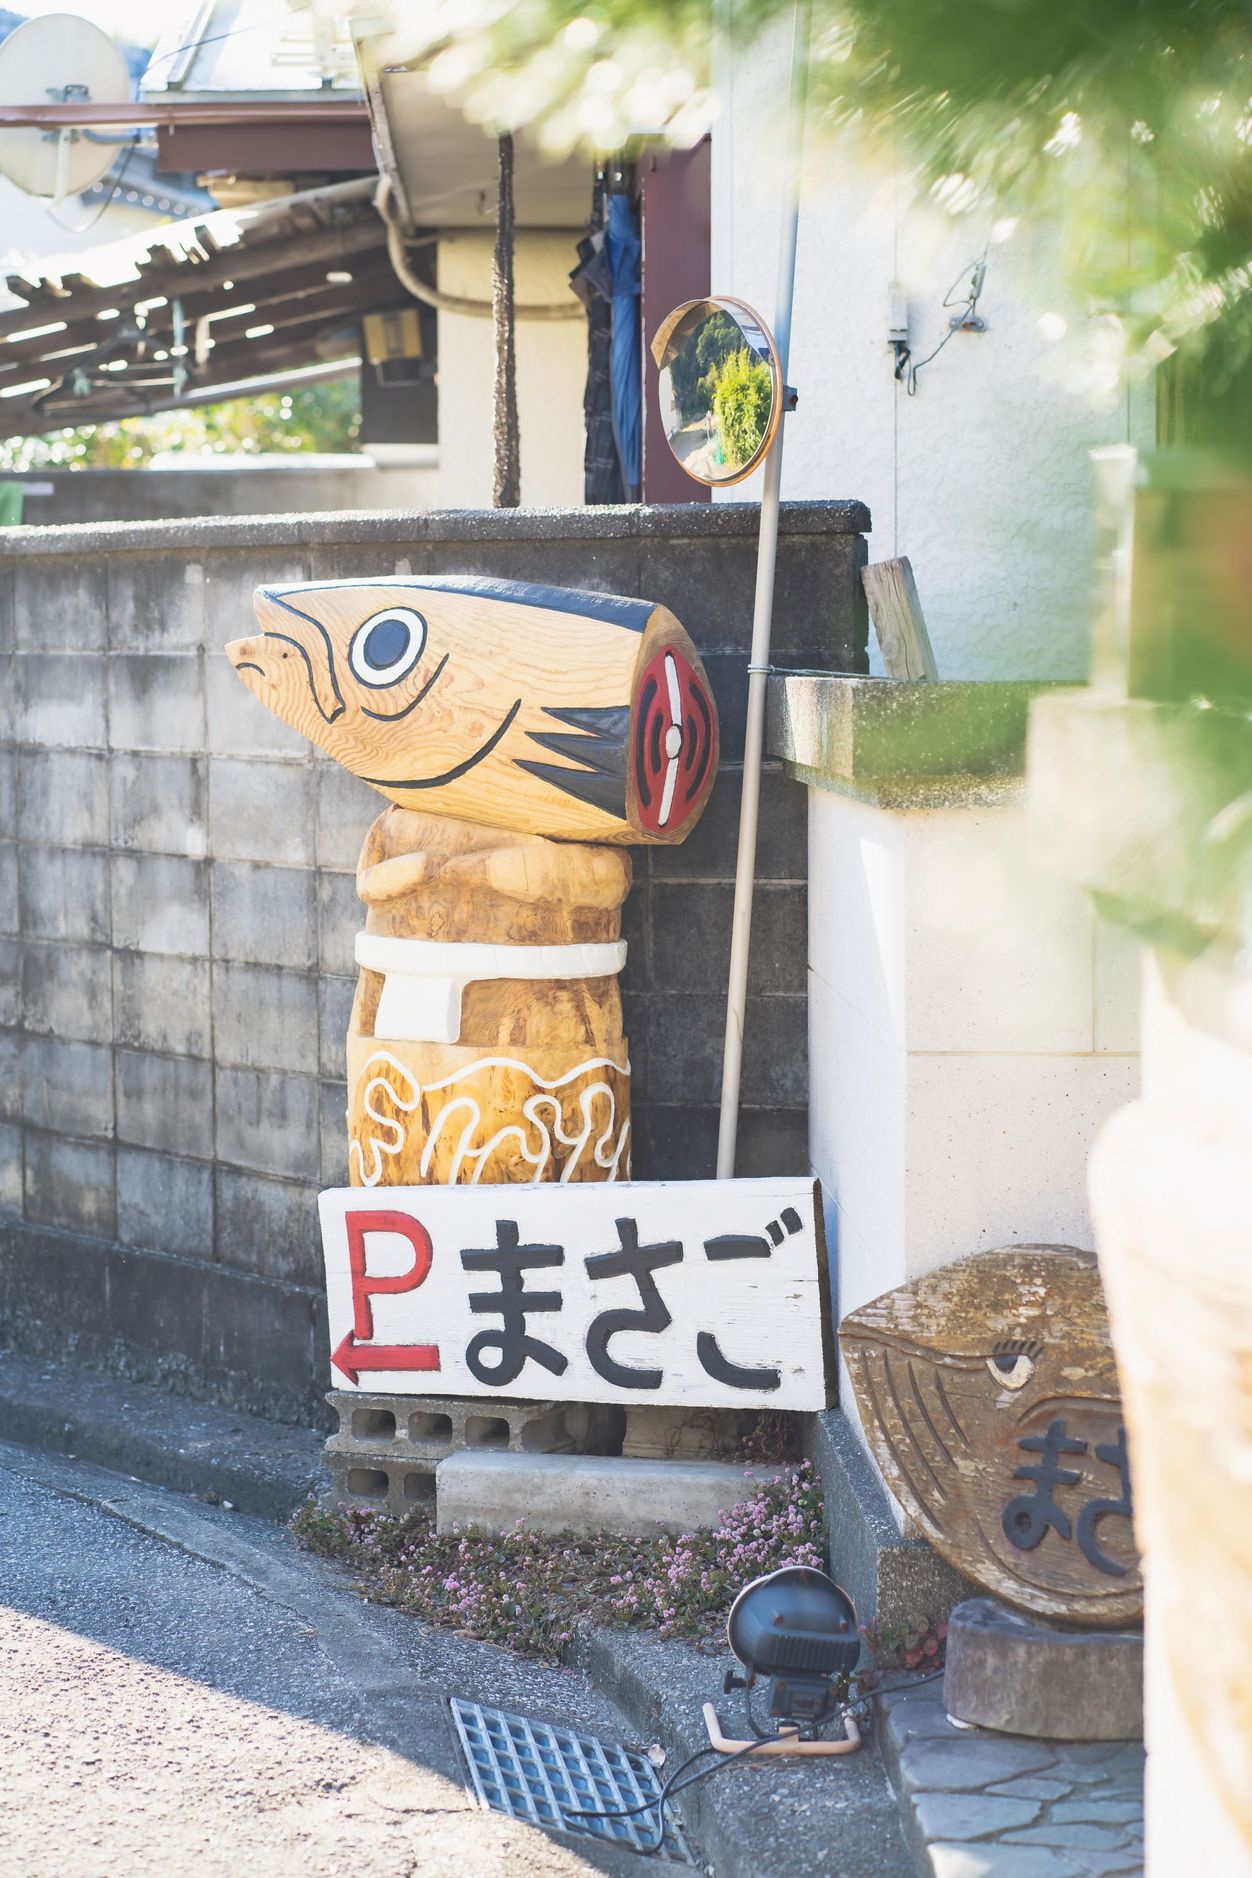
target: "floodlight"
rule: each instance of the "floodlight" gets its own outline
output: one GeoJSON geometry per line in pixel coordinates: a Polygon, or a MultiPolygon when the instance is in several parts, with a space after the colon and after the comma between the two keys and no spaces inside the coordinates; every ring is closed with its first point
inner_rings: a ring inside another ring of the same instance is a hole
{"type": "Polygon", "coordinates": [[[770,1718],[809,1731],[833,1717],[838,1699],[833,1684],[853,1670],[861,1647],[853,1602],[824,1571],[808,1567],[784,1567],[751,1582],[737,1596],[728,1617],[727,1636],[732,1653],[747,1672],[746,1680],[729,1673],[725,1686],[751,1689],[758,1679],[768,1679],[770,1718]]]}

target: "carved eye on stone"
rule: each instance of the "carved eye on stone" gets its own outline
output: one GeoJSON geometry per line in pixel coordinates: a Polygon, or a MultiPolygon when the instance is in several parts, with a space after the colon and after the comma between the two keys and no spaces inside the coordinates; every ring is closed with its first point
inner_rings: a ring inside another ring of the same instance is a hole
{"type": "Polygon", "coordinates": [[[353,635],[348,654],[350,668],[357,679],[369,688],[384,688],[393,685],[406,676],[418,662],[426,643],[426,623],[420,614],[408,608],[391,608],[372,616],[353,635]]]}
{"type": "Polygon", "coordinates": [[[1025,1387],[1034,1376],[1037,1366],[1037,1354],[1018,1346],[1003,1348],[986,1359],[988,1371],[1000,1387],[1016,1392],[1025,1387]]]}

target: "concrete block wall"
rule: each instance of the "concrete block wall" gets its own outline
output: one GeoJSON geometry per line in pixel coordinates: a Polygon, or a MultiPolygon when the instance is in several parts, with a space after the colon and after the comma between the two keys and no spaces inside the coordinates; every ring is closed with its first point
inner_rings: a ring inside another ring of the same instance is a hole
{"type": "MultiPolygon", "coordinates": [[[[307,516],[6,531],[0,568],[0,1341],[107,1365],[298,1421],[317,1412],[326,1377],[315,1200],[320,1187],[346,1181],[343,1056],[360,915],[353,877],[360,840],[383,801],[254,703],[230,669],[221,647],[251,625],[251,592],[260,581],[453,570],[636,593],[668,603],[701,646],[722,713],[724,771],[699,832],[678,851],[637,851],[623,986],[634,1069],[637,1177],[712,1174],[755,549],[755,511],[696,505],[656,510],[307,516]]],[[[748,1019],[740,1172],[762,1174],[807,1170],[806,829],[804,790],[772,767],[764,782],[759,896],[748,1019]]],[[[864,670],[866,625],[859,578],[869,517],[859,503],[794,504],[783,516],[775,644],[779,664],[864,670]]]]}

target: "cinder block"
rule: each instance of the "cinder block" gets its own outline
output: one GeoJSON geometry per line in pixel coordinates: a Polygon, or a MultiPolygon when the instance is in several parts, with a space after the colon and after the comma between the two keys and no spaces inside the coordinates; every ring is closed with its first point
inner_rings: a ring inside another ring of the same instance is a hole
{"type": "Polygon", "coordinates": [[[20,1033],[14,1028],[0,1029],[0,1120],[15,1122],[21,1119],[23,1111],[20,1054],[20,1033]]]}
{"type": "MultiPolygon", "coordinates": [[[[20,947],[14,938],[0,938],[0,1028],[16,1028],[20,1023],[20,947]]],[[[3,1098],[0,1094],[0,1113],[3,1107],[3,1098]]]]}
{"type": "Polygon", "coordinates": [[[205,856],[208,845],[205,759],[182,755],[130,754],[118,753],[112,759],[111,839],[116,848],[199,858],[205,856]]]}
{"type": "Polygon", "coordinates": [[[20,1215],[24,1202],[23,1135],[19,1127],[6,1123],[0,1125],[0,1213],[20,1215]]]}
{"type": "MultiPolygon", "coordinates": [[[[719,1099],[726,995],[657,993],[648,994],[648,1100],[658,1104],[716,1104],[719,1099]]],[[[804,996],[749,997],[746,1008],[743,1065],[743,1101],[753,1107],[805,1107],[807,1100],[807,1000],[804,996]]]]}
{"type": "Polygon", "coordinates": [[[26,749],[18,755],[19,826],[22,839],[29,843],[65,847],[106,846],[109,839],[109,787],[107,754],[78,751],[26,749]]]}
{"type": "Polygon", "coordinates": [[[22,956],[22,1015],[26,1031],[82,1041],[109,1043],[113,1042],[111,954],[107,948],[27,943],[22,956]]]}
{"type": "MultiPolygon", "coordinates": [[[[644,856],[650,877],[659,880],[733,881],[736,866],[742,771],[739,766],[720,766],[710,798],[695,831],[680,844],[634,851],[637,868],[644,856]]],[[[757,868],[759,880],[805,880],[807,870],[807,800],[804,786],[783,773],[780,763],[766,763],[762,770],[757,868]]]]}
{"type": "Polygon", "coordinates": [[[271,967],[218,960],[213,966],[214,1053],[219,1064],[316,1074],[318,1053],[317,980],[310,974],[295,973],[271,967]]]}
{"type": "Polygon", "coordinates": [[[117,1155],[117,1234],[122,1243],[173,1255],[210,1259],[213,1253],[214,1229],[213,1172],[211,1165],[128,1147],[119,1147],[117,1155]]]}
{"type": "Polygon", "coordinates": [[[19,931],[20,900],[18,874],[18,855],[16,845],[11,842],[1,842],[0,847],[0,932],[15,934],[19,931]]]}
{"type": "Polygon", "coordinates": [[[364,924],[364,909],[357,895],[354,875],[323,872],[317,876],[320,968],[325,974],[351,975],[355,969],[355,937],[364,924]]]}
{"type": "MultiPolygon", "coordinates": [[[[204,675],[210,748],[217,753],[247,756],[283,756],[308,760],[308,740],[269,711],[246,689],[223,650],[210,646],[205,656],[204,675]]],[[[239,620],[234,636],[244,636],[255,628],[255,619],[239,620]]],[[[215,610],[209,617],[217,619],[215,610]]]]}
{"type": "Polygon", "coordinates": [[[216,1153],[221,1162],[290,1179],[316,1182],[320,1175],[320,1130],[318,1084],[310,1078],[259,1070],[217,1068],[215,1075],[216,1153]]]}
{"type": "Polygon", "coordinates": [[[338,764],[317,762],[315,766],[317,795],[316,814],[316,856],[319,867],[355,872],[364,837],[373,822],[386,806],[379,794],[338,764]]]}
{"type": "Polygon", "coordinates": [[[152,1148],[165,1153],[209,1159],[213,1151],[212,1124],[212,1074],[209,1062],[119,1048],[116,1055],[117,1120],[119,1139],[127,1143],[152,1148]]]}
{"type": "Polygon", "coordinates": [[[311,870],[275,867],[243,862],[215,862],[213,869],[212,891],[214,957],[223,959],[312,970],[317,960],[317,910],[315,876],[311,870]]]}
{"type": "MultiPolygon", "coordinates": [[[[733,893],[732,883],[652,881],[650,894],[653,983],[669,991],[710,991],[723,984],[728,969],[733,893]]],[[[754,895],[749,993],[756,995],[783,993],[802,995],[806,988],[808,947],[806,893],[801,885],[763,882],[754,895]]]]}
{"type": "Polygon", "coordinates": [[[314,859],[314,817],[315,777],[312,763],[290,764],[214,756],[210,763],[210,824],[214,858],[225,861],[243,860],[297,866],[312,866],[314,859]]]}
{"type": "Polygon", "coordinates": [[[221,1262],[260,1273],[266,1277],[324,1289],[324,1273],[317,1213],[317,1188],[218,1166],[215,1170],[216,1210],[216,1256],[221,1262]]]}
{"type": "Polygon", "coordinates": [[[217,644],[258,630],[252,596],[258,586],[294,584],[309,579],[307,554],[301,552],[284,554],[271,540],[246,549],[215,549],[205,557],[206,597],[210,626],[217,644]]]}
{"type": "Polygon", "coordinates": [[[320,1086],[320,1129],[321,1183],[327,1187],[347,1185],[349,1177],[349,1153],[347,1127],[347,1088],[344,1082],[323,1082],[320,1086]]]}
{"type": "Polygon", "coordinates": [[[106,747],[106,691],[104,658],[98,654],[20,653],[13,656],[13,679],[16,701],[15,739],[20,743],[75,749],[106,747]]]}
{"type": "Polygon", "coordinates": [[[332,1505],[379,1504],[400,1512],[433,1497],[435,1469],[450,1455],[464,1451],[486,1450],[520,1455],[551,1452],[611,1454],[620,1443],[623,1418],[620,1409],[598,1405],[506,1400],[400,1396],[333,1390],[325,1398],[339,1418],[339,1428],[323,1450],[332,1481],[332,1505]]]}
{"type": "Polygon", "coordinates": [[[41,557],[17,560],[12,572],[13,641],[19,650],[37,655],[49,652],[77,653],[102,650],[106,640],[106,622],[99,595],[99,562],[85,556],[41,557]]]}
{"type": "Polygon", "coordinates": [[[189,956],[207,956],[209,949],[209,863],[170,855],[116,854],[111,855],[112,940],[117,947],[145,952],[189,956]]]}
{"type": "Polygon", "coordinates": [[[205,709],[200,656],[189,653],[113,653],[109,659],[109,734],[112,748],[190,753],[205,749],[205,709]]]}
{"type": "Polygon", "coordinates": [[[18,858],[21,931],[25,937],[107,944],[110,939],[110,922],[107,855],[101,851],[21,845],[18,858]]]}
{"type": "Polygon", "coordinates": [[[111,1138],[114,1128],[113,1052],[107,1046],[49,1037],[25,1036],[21,1046],[23,1117],[29,1127],[47,1130],[55,1134],[111,1138]]]}
{"type": "Polygon", "coordinates": [[[318,984],[319,1010],[319,1071],[325,1077],[336,1078],[344,1075],[346,1039],[357,980],[353,978],[322,975],[318,984]]]}
{"type": "MultiPolygon", "coordinates": [[[[0,744],[0,839],[15,838],[17,833],[17,752],[10,746],[0,744]]],[[[5,682],[5,673],[0,669],[0,683],[5,682]]],[[[0,727],[0,738],[6,734],[0,727]]]]}
{"type": "Polygon", "coordinates": [[[228,1400],[242,1401],[256,1412],[299,1424],[307,1422],[317,1400],[312,1390],[318,1318],[324,1320],[325,1296],[287,1283],[272,1282],[253,1274],[215,1265],[196,1268],[205,1299],[205,1359],[212,1373],[226,1380],[222,1392],[228,1400]]]}
{"type": "Polygon", "coordinates": [[[560,1454],[518,1454],[479,1449],[452,1455],[439,1463],[436,1473],[437,1528],[441,1531],[472,1524],[503,1532],[521,1520],[538,1531],[588,1533],[602,1531],[643,1537],[663,1530],[677,1534],[718,1525],[723,1511],[750,1498],[757,1484],[778,1477],[779,1468],[749,1468],[715,1461],[638,1459],[560,1454]]]}
{"type": "Polygon", "coordinates": [[[198,1057],[211,1054],[210,968],[207,960],[156,954],[115,952],[113,959],[113,1018],[116,1043],[138,1049],[198,1057]]]}
{"type": "Polygon", "coordinates": [[[147,553],[107,557],[107,598],[109,643],[113,649],[147,651],[199,648],[205,633],[205,581],[203,564],[173,554],[157,556],[147,553]]]}
{"type": "Polygon", "coordinates": [[[24,1158],[25,1214],[28,1219],[102,1237],[113,1237],[116,1227],[114,1161],[113,1148],[29,1131],[26,1136],[24,1158]]]}

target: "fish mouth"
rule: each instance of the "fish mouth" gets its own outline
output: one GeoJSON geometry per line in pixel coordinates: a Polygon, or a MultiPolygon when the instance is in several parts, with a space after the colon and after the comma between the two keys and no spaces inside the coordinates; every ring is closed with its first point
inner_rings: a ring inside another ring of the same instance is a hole
{"type": "Polygon", "coordinates": [[[438,787],[454,781],[466,774],[492,753],[507,733],[521,708],[522,701],[519,697],[512,705],[499,725],[471,755],[448,769],[433,776],[402,779],[363,776],[361,780],[372,786],[385,791],[414,790],[438,787]]]}

